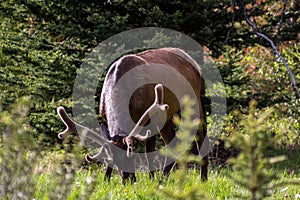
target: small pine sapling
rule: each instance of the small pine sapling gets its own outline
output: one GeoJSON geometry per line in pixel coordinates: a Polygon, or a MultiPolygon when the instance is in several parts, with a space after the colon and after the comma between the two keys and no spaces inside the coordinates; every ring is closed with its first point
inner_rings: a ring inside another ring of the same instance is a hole
{"type": "MultiPolygon", "coordinates": [[[[267,119],[274,110],[270,109],[263,111],[256,110],[257,102],[253,100],[249,102],[249,115],[242,115],[237,111],[234,113],[240,121],[238,122],[237,126],[231,130],[231,135],[227,138],[225,138],[227,146],[232,146],[240,150],[240,152],[237,158],[230,159],[229,162],[233,164],[235,171],[235,175],[228,174],[229,177],[236,183],[249,191],[251,200],[260,200],[270,196],[273,188],[288,183],[284,182],[273,182],[278,179],[278,174],[273,173],[267,169],[273,164],[281,162],[285,160],[286,156],[267,157],[266,150],[271,147],[274,139],[271,131],[270,124],[267,123],[267,119]]],[[[249,199],[249,196],[237,195],[240,198],[244,198],[249,199]]]]}
{"type": "Polygon", "coordinates": [[[194,183],[192,187],[187,187],[187,185],[190,181],[187,175],[188,171],[188,164],[192,162],[196,163],[201,164],[201,157],[194,155],[190,155],[186,147],[191,145],[194,139],[194,135],[192,135],[193,130],[196,130],[199,125],[199,119],[192,119],[194,112],[193,107],[195,104],[195,102],[187,96],[184,96],[181,101],[182,101],[183,109],[181,113],[181,117],[175,117],[174,120],[175,125],[180,127],[176,134],[176,136],[179,141],[175,147],[161,152],[162,154],[167,155],[175,159],[177,158],[178,170],[175,172],[176,176],[176,189],[169,187],[159,187],[158,194],[165,198],[181,200],[194,199],[207,199],[205,194],[199,191],[200,186],[199,183],[194,183]],[[178,159],[178,154],[180,156],[178,159]]]}

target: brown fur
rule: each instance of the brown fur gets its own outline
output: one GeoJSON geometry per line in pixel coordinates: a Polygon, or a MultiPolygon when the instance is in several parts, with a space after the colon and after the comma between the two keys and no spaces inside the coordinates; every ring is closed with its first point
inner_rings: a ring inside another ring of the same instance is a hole
{"type": "MultiPolygon", "coordinates": [[[[197,134],[198,138],[195,143],[195,147],[198,151],[204,141],[206,134],[206,120],[203,102],[201,99],[205,92],[204,81],[197,69],[197,65],[194,60],[181,50],[176,48],[163,48],[161,49],[150,50],[135,54],[127,55],[122,57],[112,65],[107,74],[102,91],[100,106],[100,114],[107,120],[108,128],[111,138],[122,137],[126,137],[129,133],[122,132],[119,128],[118,123],[115,117],[123,110],[118,110],[118,107],[113,107],[112,91],[114,90],[116,84],[125,73],[136,66],[154,63],[162,64],[171,67],[184,76],[189,82],[196,94],[198,102],[201,122],[202,122],[197,134]]],[[[153,102],[154,98],[154,88],[155,84],[150,84],[139,88],[131,96],[129,107],[129,112],[133,121],[137,122],[142,115],[153,102]]],[[[174,125],[172,119],[174,115],[180,111],[180,106],[176,97],[169,89],[164,87],[164,103],[169,105],[169,109],[167,111],[167,120],[160,133],[163,140],[167,145],[175,136],[174,125]]],[[[202,179],[207,179],[207,168],[208,162],[207,155],[203,157],[204,162],[201,175],[202,179]]],[[[150,138],[146,143],[146,152],[154,151],[155,142],[153,138],[150,138]]],[[[140,77],[134,77],[136,78],[147,79],[147,70],[145,67],[145,72],[140,74],[140,77]]],[[[169,173],[172,166],[165,166],[164,173],[169,173]]],[[[108,168],[106,176],[110,176],[111,170],[108,168]]],[[[178,83],[179,86],[183,83],[178,83]]]]}

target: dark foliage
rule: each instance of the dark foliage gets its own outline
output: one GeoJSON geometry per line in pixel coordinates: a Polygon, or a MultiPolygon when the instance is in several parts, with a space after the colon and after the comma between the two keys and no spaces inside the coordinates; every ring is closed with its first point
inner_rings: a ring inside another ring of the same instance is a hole
{"type": "MultiPolygon", "coordinates": [[[[45,134],[48,141],[52,142],[63,125],[59,121],[55,109],[60,105],[70,108],[72,104],[71,94],[76,74],[85,56],[95,47],[104,40],[117,33],[139,27],[151,26],[168,28],[179,31],[188,35],[204,46],[209,48],[212,56],[217,57],[225,52],[224,41],[237,53],[246,47],[253,46],[257,43],[268,46],[264,40],[256,37],[251,29],[246,24],[241,8],[236,5],[232,9],[232,2],[219,0],[211,1],[183,0],[162,1],[150,0],[128,0],[88,1],[70,0],[38,1],[12,0],[10,1],[1,1],[0,6],[1,27],[0,36],[0,92],[1,105],[5,111],[17,99],[25,95],[32,97],[33,106],[28,117],[30,124],[34,129],[36,136],[40,137],[45,134]],[[235,17],[232,21],[233,12],[235,17]],[[226,34],[231,29],[230,34],[226,34]]],[[[294,0],[287,3],[285,16],[281,16],[283,6],[281,1],[256,1],[244,1],[251,20],[255,21],[259,29],[272,39],[276,39],[277,43],[288,42],[296,43],[299,38],[300,27],[299,18],[299,2],[294,0]],[[280,26],[280,32],[276,31],[280,26]],[[281,20],[282,24],[278,25],[281,20]]],[[[232,59],[225,60],[220,68],[226,84],[231,89],[228,96],[230,109],[238,105],[246,105],[254,93],[243,88],[253,77],[249,77],[243,67],[231,67],[237,65],[238,54],[235,54],[232,59]]],[[[286,98],[280,94],[272,95],[273,102],[267,102],[271,95],[263,92],[261,85],[259,91],[253,95],[267,104],[286,102],[294,98],[290,96],[286,98]]],[[[283,93],[287,94],[292,90],[283,88],[285,86],[290,87],[287,79],[280,87],[283,93]]],[[[275,76],[269,78],[277,84],[282,79],[275,76]]],[[[280,77],[284,76],[285,72],[280,69],[280,77]]],[[[95,99],[99,99],[99,94],[95,94],[95,99]]],[[[100,82],[98,92],[102,88],[100,82]]],[[[270,75],[274,75],[273,71],[270,75]]]]}

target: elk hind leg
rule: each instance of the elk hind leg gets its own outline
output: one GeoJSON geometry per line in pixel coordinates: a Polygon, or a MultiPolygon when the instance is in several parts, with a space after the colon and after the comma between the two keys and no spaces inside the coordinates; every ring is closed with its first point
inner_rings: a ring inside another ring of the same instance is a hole
{"type": "MultiPolygon", "coordinates": [[[[201,156],[202,160],[201,167],[201,177],[202,181],[206,181],[208,176],[208,166],[209,162],[208,157],[209,145],[209,141],[207,137],[201,137],[201,136],[196,140],[196,144],[198,151],[198,155],[201,156]]],[[[199,134],[198,135],[199,137],[199,134]]]]}

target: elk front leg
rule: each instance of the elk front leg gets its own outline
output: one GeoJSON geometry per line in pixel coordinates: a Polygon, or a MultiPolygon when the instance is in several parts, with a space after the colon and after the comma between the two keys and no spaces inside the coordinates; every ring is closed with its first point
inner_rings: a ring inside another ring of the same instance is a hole
{"type": "Polygon", "coordinates": [[[106,170],[104,178],[105,181],[110,181],[112,172],[113,170],[112,166],[111,168],[107,163],[106,165],[106,170]]]}
{"type": "Polygon", "coordinates": [[[147,154],[149,152],[153,152],[155,149],[156,137],[154,136],[150,138],[148,138],[150,139],[146,141],[145,147],[145,151],[148,164],[148,165],[150,172],[149,174],[151,179],[155,178],[154,177],[154,171],[150,171],[155,168],[152,166],[154,165],[154,161],[152,157],[148,157],[147,154]]]}

